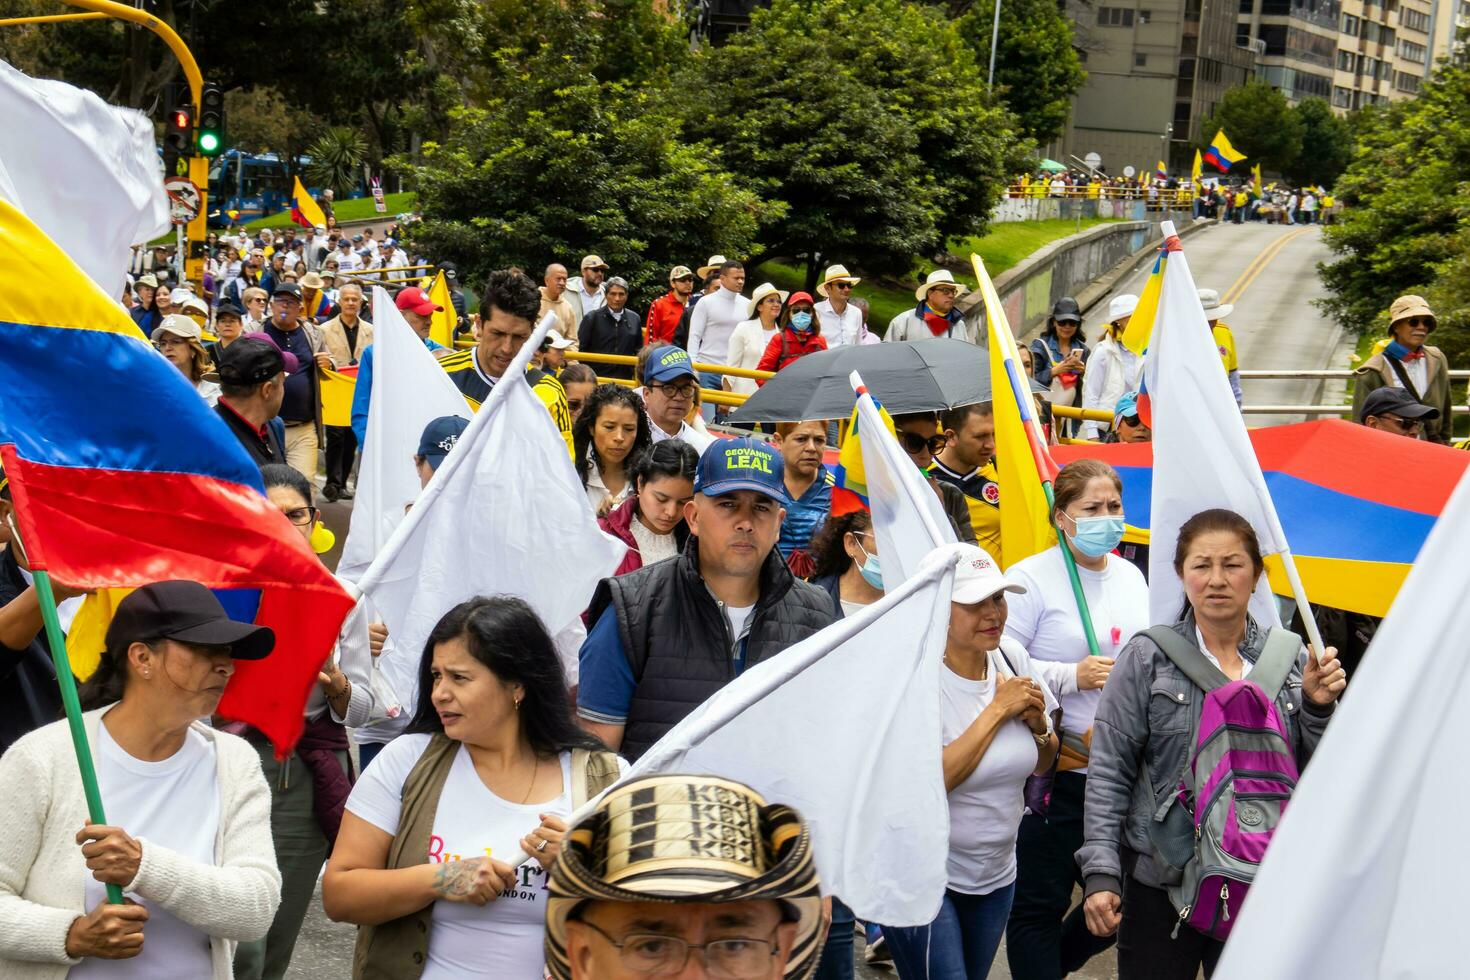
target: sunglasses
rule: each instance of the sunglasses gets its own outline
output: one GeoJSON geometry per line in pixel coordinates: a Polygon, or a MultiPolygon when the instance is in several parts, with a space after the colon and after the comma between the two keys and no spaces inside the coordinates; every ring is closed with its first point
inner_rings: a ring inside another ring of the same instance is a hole
{"type": "Polygon", "coordinates": [[[1412,326],[1424,326],[1432,329],[1436,322],[1434,318],[1430,317],[1415,316],[1404,319],[1399,322],[1412,326]]]}
{"type": "Polygon", "coordinates": [[[829,288],[834,289],[840,289],[849,290],[853,289],[853,282],[838,281],[829,284],[829,288]]]}
{"type": "Polygon", "coordinates": [[[580,411],[584,404],[584,399],[568,399],[568,407],[571,412],[576,413],[580,411]]]}
{"type": "Polygon", "coordinates": [[[940,453],[947,446],[947,438],[941,434],[926,438],[909,432],[899,431],[898,435],[906,452],[912,455],[918,454],[927,449],[931,455],[940,453]]]}
{"type": "Polygon", "coordinates": [[[1124,416],[1121,418],[1121,422],[1130,426],[1138,426],[1142,424],[1140,416],[1136,415],[1124,416]]]}
{"type": "Polygon", "coordinates": [[[1412,420],[1386,414],[1378,417],[1384,420],[1391,423],[1401,432],[1410,433],[1419,431],[1422,427],[1422,422],[1416,419],[1412,420]]]}

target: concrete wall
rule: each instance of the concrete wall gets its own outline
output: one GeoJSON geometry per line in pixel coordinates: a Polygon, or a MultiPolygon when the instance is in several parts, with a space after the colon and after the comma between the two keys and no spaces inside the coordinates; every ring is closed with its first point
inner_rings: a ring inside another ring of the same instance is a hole
{"type": "Polygon", "coordinates": [[[992,213],[991,222],[1010,222],[1055,219],[1068,219],[1101,217],[1135,221],[1146,220],[1145,200],[1109,200],[1078,198],[1073,199],[1055,198],[1003,198],[992,213]]]}

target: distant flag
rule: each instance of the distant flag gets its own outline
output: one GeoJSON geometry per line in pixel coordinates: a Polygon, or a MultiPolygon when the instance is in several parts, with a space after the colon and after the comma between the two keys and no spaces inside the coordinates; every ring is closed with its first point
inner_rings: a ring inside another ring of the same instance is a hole
{"type": "Polygon", "coordinates": [[[305,703],[353,602],[289,522],[265,496],[259,470],[227,427],[181,374],[159,356],[120,305],[93,282],[19,210],[0,200],[0,411],[0,446],[24,544],[33,565],[70,585],[89,589],[137,587],[164,578],[191,579],[217,591],[231,617],[272,627],[277,648],[264,660],[237,663],[218,713],[258,727],[284,753],[302,730],[305,703]],[[77,398],[76,379],[86,377],[86,398],[77,398]]]}
{"type": "Polygon", "coordinates": [[[457,317],[444,271],[441,268],[433,278],[431,284],[427,289],[429,299],[442,309],[431,314],[430,339],[446,348],[453,349],[454,343],[454,331],[457,321],[457,317]]]}
{"type": "Polygon", "coordinates": [[[352,366],[339,371],[322,369],[319,388],[323,425],[331,427],[351,427],[351,408],[357,380],[357,366],[352,366]]]}
{"type": "Polygon", "coordinates": [[[1261,164],[1257,164],[1252,168],[1253,180],[1253,192],[1258,198],[1263,197],[1261,169],[1261,164]]]}
{"type": "Polygon", "coordinates": [[[1191,181],[1196,187],[1199,185],[1202,173],[1202,156],[1198,148],[1195,152],[1191,170],[1191,181]]]}
{"type": "Polygon", "coordinates": [[[1168,178],[1167,164],[1161,160],[1157,165],[1154,174],[1155,177],[1160,180],[1167,180],[1168,178]]]}
{"type": "Polygon", "coordinates": [[[1230,142],[1223,129],[1217,132],[1210,145],[1203,155],[1203,162],[1209,164],[1221,172],[1228,172],[1234,164],[1246,159],[1247,155],[1236,150],[1230,142]]]}
{"type": "Polygon", "coordinates": [[[309,229],[317,225],[326,226],[326,218],[324,213],[302,184],[299,177],[293,177],[293,185],[291,201],[291,220],[296,224],[309,229]]]}

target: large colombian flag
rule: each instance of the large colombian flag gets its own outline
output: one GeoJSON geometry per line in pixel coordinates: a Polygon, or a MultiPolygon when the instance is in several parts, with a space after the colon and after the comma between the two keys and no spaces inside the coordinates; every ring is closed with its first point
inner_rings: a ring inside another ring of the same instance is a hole
{"type": "Polygon", "coordinates": [[[326,221],[325,215],[321,208],[310,195],[302,184],[299,177],[294,177],[291,204],[291,218],[294,223],[308,229],[319,225],[325,227],[326,221]]]}
{"type": "Polygon", "coordinates": [[[24,544],[32,563],[66,584],[88,588],[130,588],[165,579],[192,579],[218,591],[232,617],[272,627],[277,640],[274,654],[260,661],[238,663],[219,713],[257,726],[284,753],[303,728],[303,704],[353,602],[280,512],[265,498],[259,472],[225,425],[174,367],[155,353],[132,319],[19,210],[0,198],[0,447],[24,544]]]}
{"type": "MultiPolygon", "coordinates": [[[[1332,419],[1250,430],[1250,437],[1310,602],[1375,616],[1385,615],[1434,523],[1470,462],[1470,454],[1332,419]]],[[[1153,453],[1150,443],[1056,446],[1053,453],[1061,463],[1080,458],[1098,458],[1112,465],[1122,477],[1124,510],[1130,527],[1148,529],[1151,519],[1153,453]]],[[[1265,559],[1274,593],[1291,594],[1278,557],[1265,559]]]]}
{"type": "Polygon", "coordinates": [[[1228,172],[1234,164],[1246,159],[1247,155],[1236,150],[1230,142],[1222,128],[1216,134],[1207,150],[1203,154],[1202,161],[1209,164],[1222,172],[1228,172]]]}

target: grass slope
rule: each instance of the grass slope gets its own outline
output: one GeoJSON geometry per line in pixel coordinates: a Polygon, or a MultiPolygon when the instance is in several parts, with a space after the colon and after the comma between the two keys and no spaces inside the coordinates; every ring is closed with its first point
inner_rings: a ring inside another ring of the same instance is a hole
{"type": "MultiPolygon", "coordinates": [[[[376,212],[374,200],[371,196],[361,198],[342,200],[335,203],[334,212],[339,223],[352,221],[377,219],[390,222],[396,214],[414,210],[416,202],[416,192],[404,192],[385,195],[386,213],[376,212]]],[[[292,224],[289,208],[273,215],[250,222],[246,226],[247,230],[254,231],[264,228],[282,228],[292,224]]]]}

